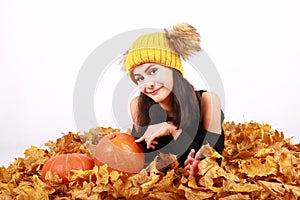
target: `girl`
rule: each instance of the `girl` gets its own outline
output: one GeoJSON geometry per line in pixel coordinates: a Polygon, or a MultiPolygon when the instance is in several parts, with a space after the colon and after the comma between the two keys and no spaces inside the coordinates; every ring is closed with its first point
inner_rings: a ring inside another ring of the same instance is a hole
{"type": "Polygon", "coordinates": [[[224,136],[222,125],[224,117],[221,109],[219,97],[214,93],[201,90],[196,92],[193,87],[183,76],[182,59],[186,60],[190,56],[200,50],[200,42],[199,35],[194,27],[185,23],[180,23],[163,32],[152,33],[140,36],[133,44],[129,51],[124,54],[123,63],[131,79],[140,88],[140,95],[134,98],[130,104],[130,110],[134,124],[131,134],[137,138],[136,142],[141,143],[145,151],[146,162],[151,162],[160,152],[167,153],[171,153],[177,155],[179,166],[185,168],[191,174],[195,175],[197,171],[202,152],[199,150],[201,146],[207,143],[221,154],[224,147],[224,136]]]}

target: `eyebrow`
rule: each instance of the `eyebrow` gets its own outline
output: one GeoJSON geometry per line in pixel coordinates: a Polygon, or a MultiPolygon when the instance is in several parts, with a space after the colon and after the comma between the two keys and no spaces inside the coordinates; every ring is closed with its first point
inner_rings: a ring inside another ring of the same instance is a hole
{"type": "MultiPolygon", "coordinates": [[[[156,65],[152,64],[148,66],[144,71],[145,72],[146,72],[152,67],[156,65]]],[[[133,76],[140,76],[142,74],[133,74],[133,76]]]]}

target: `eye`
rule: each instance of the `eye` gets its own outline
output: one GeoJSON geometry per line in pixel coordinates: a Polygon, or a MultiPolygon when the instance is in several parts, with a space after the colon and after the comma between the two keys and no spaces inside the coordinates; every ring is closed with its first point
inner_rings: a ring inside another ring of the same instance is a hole
{"type": "Polygon", "coordinates": [[[156,73],[157,69],[156,68],[152,68],[149,72],[150,75],[154,75],[156,73]]]}
{"type": "Polygon", "coordinates": [[[140,82],[144,80],[144,77],[142,76],[137,77],[135,80],[137,81],[135,82],[140,82]]]}

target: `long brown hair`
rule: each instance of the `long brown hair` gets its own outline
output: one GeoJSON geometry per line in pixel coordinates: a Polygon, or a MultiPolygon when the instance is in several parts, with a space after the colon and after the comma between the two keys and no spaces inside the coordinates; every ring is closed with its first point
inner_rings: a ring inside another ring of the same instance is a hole
{"type": "MultiPolygon", "coordinates": [[[[172,96],[172,123],[178,127],[185,128],[191,125],[196,120],[200,120],[200,106],[197,98],[200,98],[199,93],[195,92],[194,88],[182,75],[179,71],[173,69],[173,86],[171,94],[172,96]]],[[[164,110],[152,99],[146,95],[142,93],[139,94],[138,101],[137,122],[136,127],[138,132],[140,132],[147,126],[151,124],[159,123],[165,121],[167,116],[164,110]]]]}

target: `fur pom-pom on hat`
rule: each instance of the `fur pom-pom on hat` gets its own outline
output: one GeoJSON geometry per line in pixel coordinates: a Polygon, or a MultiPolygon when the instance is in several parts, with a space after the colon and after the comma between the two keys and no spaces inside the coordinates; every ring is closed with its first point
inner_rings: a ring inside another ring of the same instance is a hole
{"type": "Polygon", "coordinates": [[[165,66],[173,68],[177,70],[183,75],[183,71],[181,59],[187,60],[193,54],[200,50],[200,37],[195,28],[187,23],[179,23],[168,29],[164,29],[164,32],[158,32],[142,35],[134,41],[131,47],[128,51],[124,53],[123,58],[121,62],[124,70],[125,68],[128,73],[134,68],[139,65],[146,63],[156,63],[165,66]]]}
{"type": "Polygon", "coordinates": [[[166,35],[175,51],[185,60],[186,60],[192,55],[198,51],[200,51],[200,36],[195,28],[187,23],[179,23],[169,28],[171,29],[164,29],[166,35]]]}

